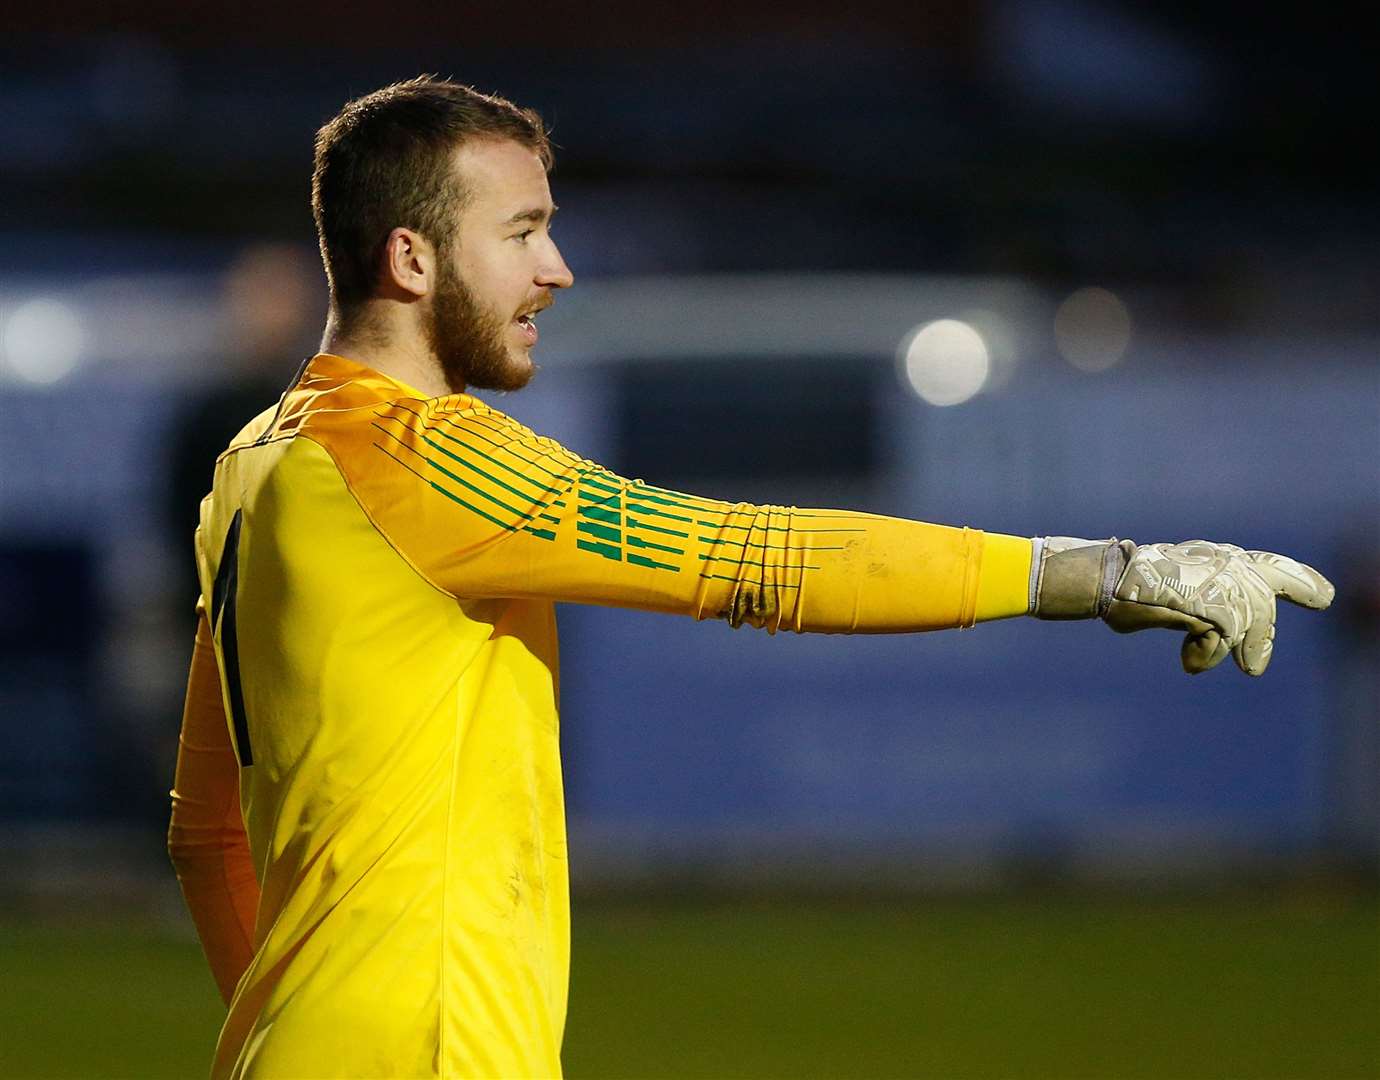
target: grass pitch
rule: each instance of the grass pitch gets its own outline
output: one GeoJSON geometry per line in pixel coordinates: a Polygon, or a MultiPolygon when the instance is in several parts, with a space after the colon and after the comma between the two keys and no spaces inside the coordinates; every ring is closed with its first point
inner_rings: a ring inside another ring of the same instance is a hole
{"type": "MultiPolygon", "coordinates": [[[[660,904],[576,901],[570,1010],[564,1058],[570,1078],[740,1077],[1147,1078],[1355,1078],[1380,1076],[1380,909],[1374,897],[1318,896],[1183,901],[1070,898],[926,901],[884,904],[771,901],[660,904]]],[[[54,926],[0,919],[0,1075],[7,1077],[193,1077],[205,1074],[222,1009],[197,945],[187,934],[131,925],[54,926]]]]}

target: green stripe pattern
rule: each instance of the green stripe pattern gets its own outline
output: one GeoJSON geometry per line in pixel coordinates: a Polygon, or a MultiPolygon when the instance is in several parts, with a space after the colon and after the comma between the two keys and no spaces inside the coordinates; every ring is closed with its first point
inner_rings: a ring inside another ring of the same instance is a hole
{"type": "MultiPolygon", "coordinates": [[[[524,532],[547,543],[556,540],[555,526],[562,520],[550,510],[564,502],[558,497],[568,494],[573,480],[562,486],[533,478],[526,472],[426,421],[432,419],[397,402],[393,407],[403,416],[380,410],[373,425],[381,437],[374,446],[445,497],[508,532],[524,532]],[[414,435],[420,447],[402,439],[403,430],[414,435]]],[[[545,470],[553,480],[559,480],[559,474],[545,470]]],[[[489,449],[507,449],[496,442],[489,449]]]]}
{"type": "MultiPolygon", "coordinates": [[[[541,440],[513,439],[514,430],[488,417],[476,416],[467,424],[396,403],[375,413],[376,447],[443,496],[508,532],[523,532],[547,543],[556,540],[556,529],[569,515],[573,496],[577,549],[597,558],[679,574],[691,543],[701,547],[696,560],[700,577],[739,582],[739,576],[713,572],[769,551],[792,552],[783,527],[763,524],[727,524],[721,515],[730,505],[624,479],[541,440]]],[[[796,532],[819,535],[825,545],[811,545],[814,552],[843,550],[844,534],[865,531],[829,512],[794,511],[795,518],[837,519],[815,527],[794,525],[796,532]]],[[[820,566],[788,561],[783,570],[803,574],[820,566]]],[[[799,588],[799,583],[777,582],[775,588],[799,588]]]]}
{"type": "Polygon", "coordinates": [[[679,562],[668,561],[670,556],[684,556],[685,548],[670,541],[688,539],[689,532],[646,520],[650,516],[666,517],[670,516],[632,501],[631,493],[636,485],[625,485],[611,474],[588,469],[582,470],[577,487],[577,548],[603,558],[646,568],[677,573],[680,569],[679,562]]]}

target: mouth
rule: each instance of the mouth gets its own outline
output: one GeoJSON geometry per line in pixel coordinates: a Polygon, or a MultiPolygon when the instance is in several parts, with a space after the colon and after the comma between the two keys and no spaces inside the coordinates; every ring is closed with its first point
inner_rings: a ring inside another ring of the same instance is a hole
{"type": "Polygon", "coordinates": [[[534,345],[538,339],[539,334],[531,315],[523,315],[513,320],[526,346],[534,345]]]}
{"type": "Polygon", "coordinates": [[[546,297],[535,306],[517,316],[514,321],[525,344],[529,347],[535,344],[539,336],[534,320],[537,314],[552,304],[550,297],[546,297]]]}

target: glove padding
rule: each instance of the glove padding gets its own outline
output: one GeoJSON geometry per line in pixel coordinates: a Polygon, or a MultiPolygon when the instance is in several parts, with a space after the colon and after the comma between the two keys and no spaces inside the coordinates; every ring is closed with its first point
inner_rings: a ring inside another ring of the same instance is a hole
{"type": "Polygon", "coordinates": [[[1125,633],[1150,628],[1180,629],[1188,632],[1180,653],[1185,672],[1196,674],[1215,667],[1230,653],[1243,672],[1256,677],[1265,671],[1272,656],[1277,596],[1313,610],[1327,609],[1336,593],[1332,583],[1311,567],[1282,555],[1261,551],[1247,551],[1233,545],[1196,540],[1176,544],[1158,543],[1133,548],[1102,617],[1114,630],[1125,633]]]}

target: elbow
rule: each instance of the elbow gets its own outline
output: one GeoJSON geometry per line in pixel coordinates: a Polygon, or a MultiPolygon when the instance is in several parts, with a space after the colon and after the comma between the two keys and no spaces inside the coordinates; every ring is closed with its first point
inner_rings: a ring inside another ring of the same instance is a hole
{"type": "Polygon", "coordinates": [[[179,820],[178,809],[175,796],[166,836],[166,848],[169,860],[176,871],[179,867],[179,862],[184,858],[186,849],[182,826],[179,820]]]}
{"type": "Polygon", "coordinates": [[[171,863],[180,876],[183,867],[190,861],[194,861],[199,844],[197,834],[205,831],[188,822],[189,807],[175,790],[172,794],[172,803],[166,839],[166,849],[171,863]]]}
{"type": "Polygon", "coordinates": [[[222,861],[228,853],[242,846],[242,833],[239,837],[219,824],[202,824],[181,820],[175,810],[169,826],[166,845],[170,862],[180,878],[189,871],[209,862],[222,861]]]}
{"type": "Polygon", "coordinates": [[[185,828],[174,822],[169,827],[166,845],[169,861],[180,879],[186,870],[197,861],[199,850],[203,850],[199,844],[188,836],[185,828]]]}
{"type": "Polygon", "coordinates": [[[735,592],[724,616],[734,629],[744,624],[760,629],[764,628],[774,633],[781,623],[782,609],[775,589],[744,582],[735,592]]]}

